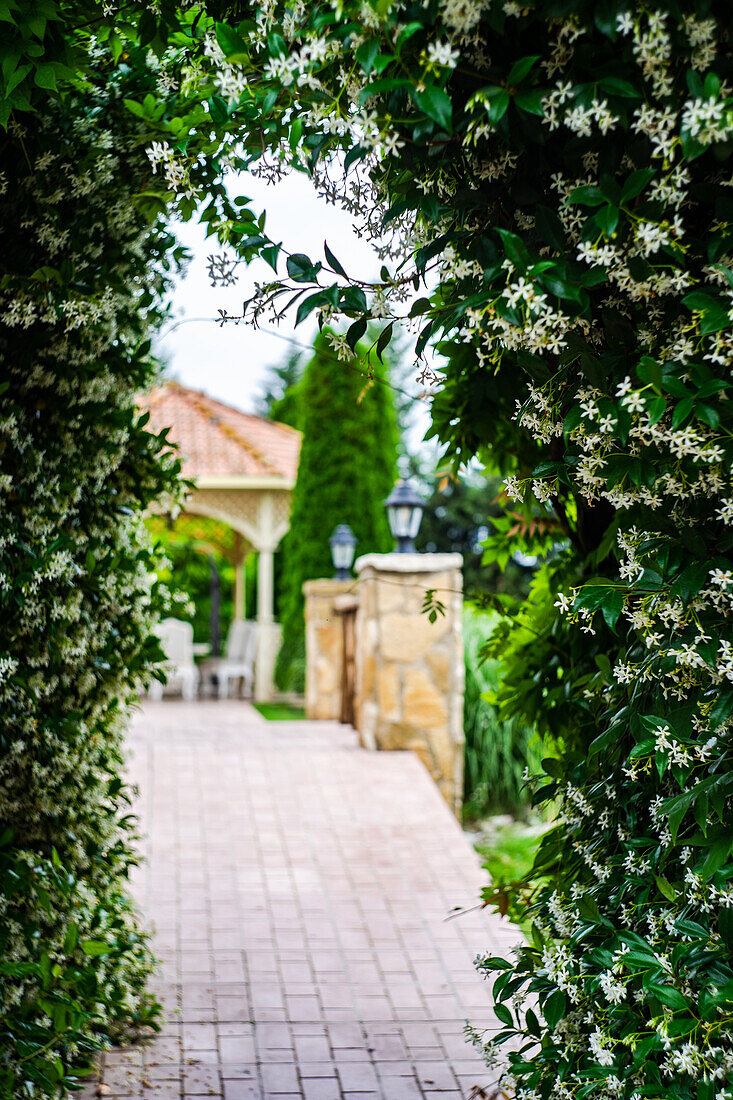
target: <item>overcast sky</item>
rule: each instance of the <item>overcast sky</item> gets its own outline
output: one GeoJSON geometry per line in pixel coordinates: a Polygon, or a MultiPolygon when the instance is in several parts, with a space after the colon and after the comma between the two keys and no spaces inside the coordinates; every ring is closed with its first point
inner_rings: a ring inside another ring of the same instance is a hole
{"type": "MultiPolygon", "coordinates": [[[[207,274],[207,256],[221,250],[214,239],[206,240],[203,228],[193,222],[175,227],[179,239],[189,247],[193,257],[185,275],[176,282],[172,298],[174,312],[169,324],[164,326],[155,349],[168,363],[168,373],[187,387],[197,389],[245,411],[253,411],[267,366],[283,359],[290,348],[284,337],[309,346],[316,331],[316,322],[310,319],[295,330],[291,320],[256,330],[249,325],[219,325],[212,321],[220,307],[234,314],[241,313],[243,300],[251,295],[254,283],[271,279],[273,270],[263,261],[255,261],[249,268],[241,267],[238,284],[229,288],[211,288],[207,274]]],[[[304,252],[315,260],[324,260],[323,248],[324,238],[351,275],[376,279],[380,264],[369,244],[355,236],[349,216],[321,199],[306,176],[294,173],[271,187],[261,180],[245,175],[230,190],[232,197],[242,193],[253,199],[256,211],[267,209],[266,232],[276,241],[282,241],[290,252],[304,252]]],[[[412,433],[411,446],[418,443],[427,425],[426,407],[412,433]]],[[[412,384],[416,395],[421,391],[419,385],[412,384]]]]}

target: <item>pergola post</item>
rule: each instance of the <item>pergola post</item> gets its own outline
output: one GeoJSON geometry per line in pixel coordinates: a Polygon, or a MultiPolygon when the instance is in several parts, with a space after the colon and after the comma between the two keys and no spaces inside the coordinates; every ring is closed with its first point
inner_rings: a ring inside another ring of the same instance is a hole
{"type": "Polygon", "coordinates": [[[244,540],[239,532],[235,532],[235,547],[234,551],[235,563],[234,615],[234,619],[246,619],[245,589],[245,568],[246,556],[243,551],[244,540]]]}
{"type": "Polygon", "coordinates": [[[257,620],[260,626],[271,623],[274,616],[274,553],[272,549],[266,548],[261,548],[258,557],[258,565],[257,620]]]}
{"type": "Polygon", "coordinates": [[[244,570],[245,558],[239,558],[235,564],[234,614],[234,619],[243,619],[246,617],[245,612],[245,587],[244,570]]]}
{"type": "Polygon", "coordinates": [[[259,636],[255,674],[254,696],[256,702],[265,702],[272,699],[274,687],[273,674],[280,638],[280,627],[274,620],[274,554],[278,541],[275,525],[274,501],[271,494],[263,494],[260,506],[260,527],[263,537],[258,546],[258,571],[257,616],[259,636]]]}

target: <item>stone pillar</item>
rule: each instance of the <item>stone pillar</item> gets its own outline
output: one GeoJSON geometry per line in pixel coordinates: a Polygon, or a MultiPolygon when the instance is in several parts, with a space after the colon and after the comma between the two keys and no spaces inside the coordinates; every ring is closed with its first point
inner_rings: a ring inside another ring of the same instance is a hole
{"type": "Polygon", "coordinates": [[[271,702],[275,695],[274,682],[274,666],[280,648],[281,632],[281,624],[272,621],[259,624],[258,642],[255,669],[254,698],[256,702],[271,702]]]}
{"type": "Polygon", "coordinates": [[[305,706],[307,719],[339,719],[341,711],[341,686],[343,651],[343,619],[336,609],[337,599],[354,590],[355,582],[351,580],[318,579],[305,582],[303,589],[305,600],[306,674],[305,706]]]}
{"type": "Polygon", "coordinates": [[[356,715],[361,743],[367,748],[389,750],[413,749],[424,762],[451,808],[457,813],[461,806],[463,777],[463,708],[464,674],[462,632],[462,559],[460,554],[395,554],[367,555],[357,560],[359,611],[357,622],[357,660],[356,715]],[[445,605],[445,615],[438,615],[434,623],[421,611],[427,589],[435,590],[435,599],[445,605]]]}
{"type": "Polygon", "coordinates": [[[235,564],[235,578],[234,597],[233,601],[234,607],[234,619],[243,619],[246,617],[245,610],[245,558],[238,558],[235,564]]]}

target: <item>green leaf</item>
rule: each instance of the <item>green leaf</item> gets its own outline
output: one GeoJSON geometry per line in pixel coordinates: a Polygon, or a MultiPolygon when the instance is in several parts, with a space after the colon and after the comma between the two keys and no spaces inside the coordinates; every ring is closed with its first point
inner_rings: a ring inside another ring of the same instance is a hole
{"type": "Polygon", "coordinates": [[[301,117],[297,117],[291,124],[289,138],[289,145],[291,152],[295,153],[302,136],[303,128],[303,122],[301,117]]]}
{"type": "Polygon", "coordinates": [[[488,118],[492,125],[496,125],[503,117],[508,109],[510,98],[508,92],[504,89],[498,88],[489,94],[488,100],[486,107],[488,118]]]}
{"type": "Polygon", "coordinates": [[[333,270],[344,278],[348,280],[348,277],[345,270],[329,247],[326,241],[324,241],[324,253],[327,261],[333,270]]]}
{"type": "Polygon", "coordinates": [[[553,1029],[566,1012],[566,998],[564,993],[560,990],[556,990],[545,1000],[542,1006],[542,1012],[545,1020],[549,1028],[553,1029]]]}
{"type": "Polygon", "coordinates": [[[367,313],[368,307],[364,291],[358,287],[351,286],[342,291],[341,296],[341,308],[346,312],[367,313]]]}
{"type": "Polygon", "coordinates": [[[659,892],[669,901],[675,901],[677,896],[676,890],[666,878],[656,875],[654,877],[659,892]]]}
{"type": "Polygon", "coordinates": [[[268,36],[267,41],[268,50],[271,56],[276,57],[286,57],[289,52],[288,46],[283,36],[273,30],[268,36]]]}
{"type": "Polygon", "coordinates": [[[239,33],[227,24],[222,22],[217,22],[215,26],[215,30],[217,42],[228,61],[239,61],[249,59],[249,54],[247,46],[244,40],[239,33]]]}
{"type": "Polygon", "coordinates": [[[447,131],[451,132],[452,104],[451,99],[443,89],[436,85],[428,85],[423,92],[418,92],[411,89],[412,96],[418,106],[427,115],[447,131]]]}
{"type": "Polygon", "coordinates": [[[695,597],[707,582],[710,570],[709,562],[693,562],[682,571],[671,587],[671,598],[679,598],[685,604],[695,597]]]}
{"type": "Polygon", "coordinates": [[[366,332],[367,326],[367,322],[363,317],[352,324],[347,331],[346,336],[346,340],[349,347],[354,351],[358,342],[366,332]]]}
{"type": "Polygon", "coordinates": [[[320,262],[314,264],[306,254],[293,254],[287,258],[286,264],[288,275],[296,282],[302,283],[313,282],[317,280],[317,276],[322,266],[320,262]]]}
{"type": "Polygon", "coordinates": [[[597,185],[583,185],[573,190],[567,199],[567,204],[580,204],[590,206],[598,206],[606,203],[606,197],[597,185]]]}
{"type": "Polygon", "coordinates": [[[262,249],[260,254],[265,261],[277,272],[277,262],[280,250],[281,250],[281,244],[267,246],[262,249]]]}
{"type": "Polygon", "coordinates": [[[302,323],[310,314],[315,309],[320,306],[325,305],[327,301],[326,292],[322,291],[310,295],[302,300],[299,304],[296,315],[296,326],[302,323]]]}
{"type": "Polygon", "coordinates": [[[156,38],[158,31],[158,26],[154,14],[147,8],[142,11],[140,18],[138,27],[139,41],[140,46],[144,46],[149,44],[156,38]]]}
{"type": "Polygon", "coordinates": [[[692,413],[694,406],[694,400],[688,397],[681,401],[675,406],[672,417],[672,428],[677,430],[692,413]]]}
{"type": "Polygon", "coordinates": [[[6,78],[5,96],[7,99],[10,95],[23,80],[32,68],[32,64],[26,64],[20,66],[14,70],[10,76],[6,78]]]}
{"type": "Polygon", "coordinates": [[[115,949],[104,941],[94,940],[84,940],[81,944],[82,951],[88,956],[94,957],[101,956],[108,954],[115,949]]]}
{"type": "Polygon", "coordinates": [[[563,429],[563,431],[566,436],[579,427],[582,417],[582,415],[580,407],[576,405],[571,408],[565,418],[563,429]]]}
{"type": "Polygon", "coordinates": [[[514,100],[515,106],[524,111],[541,117],[544,115],[544,109],[542,104],[543,94],[538,88],[519,92],[515,95],[514,100]]]}
{"type": "Polygon", "coordinates": [[[599,87],[606,93],[626,98],[642,98],[642,93],[636,90],[632,84],[625,80],[614,77],[606,77],[599,81],[599,87]]]}
{"type": "Polygon", "coordinates": [[[376,349],[377,355],[380,361],[383,362],[382,353],[390,342],[392,335],[394,326],[394,322],[390,322],[381,332],[377,342],[376,349]]]}
{"type": "Polygon", "coordinates": [[[509,1009],[505,1004],[499,1003],[494,1003],[493,1010],[498,1019],[507,1026],[511,1027],[514,1023],[509,1009]]]}
{"type": "Polygon", "coordinates": [[[660,364],[649,356],[643,356],[637,367],[637,374],[641,382],[646,383],[650,383],[659,394],[662,387],[662,372],[660,364]]]}
{"type": "Polygon", "coordinates": [[[513,86],[520,83],[525,78],[532,68],[537,60],[539,60],[540,55],[526,56],[516,61],[512,67],[507,77],[507,86],[513,86]]]}
{"type": "Polygon", "coordinates": [[[619,212],[618,208],[609,204],[600,209],[595,216],[596,223],[607,238],[611,238],[615,232],[619,219],[619,212]]]}
{"type": "Polygon", "coordinates": [[[344,174],[346,174],[353,163],[364,158],[367,152],[366,148],[360,145],[356,145],[348,152],[344,160],[344,174]]]}
{"type": "Polygon", "coordinates": [[[628,177],[622,189],[620,200],[622,204],[635,197],[639,194],[656,175],[655,169],[637,169],[628,177]]]}
{"type": "MultiPolygon", "coordinates": [[[[501,238],[506,256],[517,269],[524,271],[529,265],[529,255],[523,241],[519,236],[505,229],[497,228],[497,232],[501,238]]],[[[546,278],[548,273],[544,273],[546,278]]]]}
{"type": "Polygon", "coordinates": [[[220,125],[226,122],[229,116],[228,107],[226,100],[219,96],[213,96],[208,100],[209,112],[212,120],[216,125],[220,125]]]}
{"type": "Polygon", "coordinates": [[[431,304],[430,299],[426,297],[422,297],[413,302],[408,317],[411,318],[422,315],[431,308],[431,304]]]}
{"type": "Polygon", "coordinates": [[[554,249],[565,249],[565,231],[557,212],[549,207],[538,204],[535,208],[535,225],[543,240],[550,244],[554,249]]]}
{"type": "Polygon", "coordinates": [[[719,689],[715,702],[709,716],[709,720],[711,728],[715,728],[723,723],[733,714],[733,690],[719,689]]]}
{"type": "Polygon", "coordinates": [[[690,1005],[687,999],[680,991],[673,987],[664,985],[660,985],[654,982],[649,982],[648,987],[649,991],[664,1005],[676,1011],[689,1011],[690,1005]]]}
{"type": "Polygon", "coordinates": [[[725,836],[715,840],[711,846],[707,857],[703,865],[701,873],[704,879],[706,880],[723,866],[726,862],[733,846],[733,837],[729,836],[725,836]]]}
{"type": "Polygon", "coordinates": [[[381,43],[380,39],[375,37],[366,41],[356,50],[355,57],[364,72],[368,74],[373,71],[375,59],[379,53],[381,43]]]}
{"type": "Polygon", "coordinates": [[[399,79],[395,78],[381,78],[365,86],[359,94],[359,102],[361,106],[368,101],[371,97],[399,88],[408,87],[411,83],[403,78],[399,79]]]}
{"type": "Polygon", "coordinates": [[[624,606],[624,593],[620,590],[614,589],[605,596],[601,605],[601,612],[606,623],[611,629],[615,629],[617,623],[624,606]]]}
{"type": "Polygon", "coordinates": [[[44,64],[37,68],[35,74],[35,82],[39,87],[50,90],[56,90],[57,86],[56,74],[53,65],[49,64],[44,64]]]}
{"type": "Polygon", "coordinates": [[[64,951],[68,954],[74,951],[78,941],[78,926],[72,922],[67,929],[63,945],[64,951]]]}
{"type": "Polygon", "coordinates": [[[665,414],[667,407],[667,400],[661,395],[646,400],[646,411],[651,425],[658,423],[665,414]]]}
{"type": "Polygon", "coordinates": [[[397,50],[410,38],[416,33],[424,29],[423,24],[419,22],[414,21],[409,23],[401,29],[396,41],[397,50]]]}
{"type": "Polygon", "coordinates": [[[529,1033],[539,1039],[542,1033],[536,1014],[531,1008],[528,1008],[525,1013],[525,1020],[529,1033]]]}
{"type": "Polygon", "coordinates": [[[727,305],[720,300],[703,292],[695,291],[685,296],[682,301],[689,309],[701,314],[700,332],[703,336],[727,328],[730,323],[727,305]]]}
{"type": "Polygon", "coordinates": [[[513,965],[501,957],[493,956],[481,960],[481,965],[482,969],[499,970],[511,970],[513,965]]]}
{"type": "Polygon", "coordinates": [[[733,908],[729,907],[720,907],[718,919],[718,929],[721,936],[731,951],[733,951],[733,908]]]}

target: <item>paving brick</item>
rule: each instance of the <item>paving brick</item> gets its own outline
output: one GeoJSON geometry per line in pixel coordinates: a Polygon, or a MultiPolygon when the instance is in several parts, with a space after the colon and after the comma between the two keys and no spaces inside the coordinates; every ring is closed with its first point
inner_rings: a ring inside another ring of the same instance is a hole
{"type": "Polygon", "coordinates": [[[336,1078],[315,1078],[313,1079],[304,1079],[302,1083],[303,1097],[307,1100],[341,1100],[342,1095],[340,1087],[336,1078]]]}
{"type": "Polygon", "coordinates": [[[232,1100],[455,1100],[496,1079],[462,1038],[464,1019],[491,1020],[488,990],[471,966],[476,953],[504,954],[516,939],[511,927],[485,912],[465,912],[458,920],[444,920],[453,908],[471,910],[484,880],[476,857],[421,764],[411,753],[370,753],[360,748],[353,731],[334,723],[266,723],[249,705],[233,701],[190,704],[169,701],[146,705],[133,722],[131,779],[141,789],[138,804],[148,861],[134,873],[134,888],[155,929],[154,947],[162,965],[154,986],[168,1012],[163,1032],[146,1047],[111,1051],[102,1057],[102,1076],[113,1083],[112,1100],[195,1100],[204,1096],[232,1100]]]}
{"type": "Polygon", "coordinates": [[[231,1080],[225,1079],[223,1083],[223,1094],[224,1100],[263,1100],[263,1092],[261,1087],[258,1082],[238,1079],[231,1080]]]}
{"type": "Polygon", "coordinates": [[[307,1062],[320,1061],[328,1061],[330,1058],[330,1050],[328,1040],[319,1036],[296,1035],[294,1040],[296,1053],[299,1061],[307,1062]]]}
{"type": "Polygon", "coordinates": [[[378,1081],[376,1071],[373,1065],[368,1062],[351,1062],[343,1063],[339,1062],[336,1067],[343,1090],[352,1092],[361,1091],[376,1091],[378,1087],[378,1081]]]}
{"type": "Polygon", "coordinates": [[[287,1063],[273,1063],[261,1066],[262,1081],[267,1095],[298,1092],[300,1087],[295,1066],[287,1063]]]}
{"type": "Polygon", "coordinates": [[[312,1063],[308,1062],[300,1062],[298,1065],[298,1071],[301,1078],[313,1078],[336,1077],[336,1065],[332,1062],[325,1062],[321,1061],[312,1063]]]}
{"type": "Polygon", "coordinates": [[[221,1095],[221,1079],[218,1065],[205,1067],[201,1066],[188,1066],[184,1068],[183,1077],[184,1095],[201,1096],[221,1095]]]}

